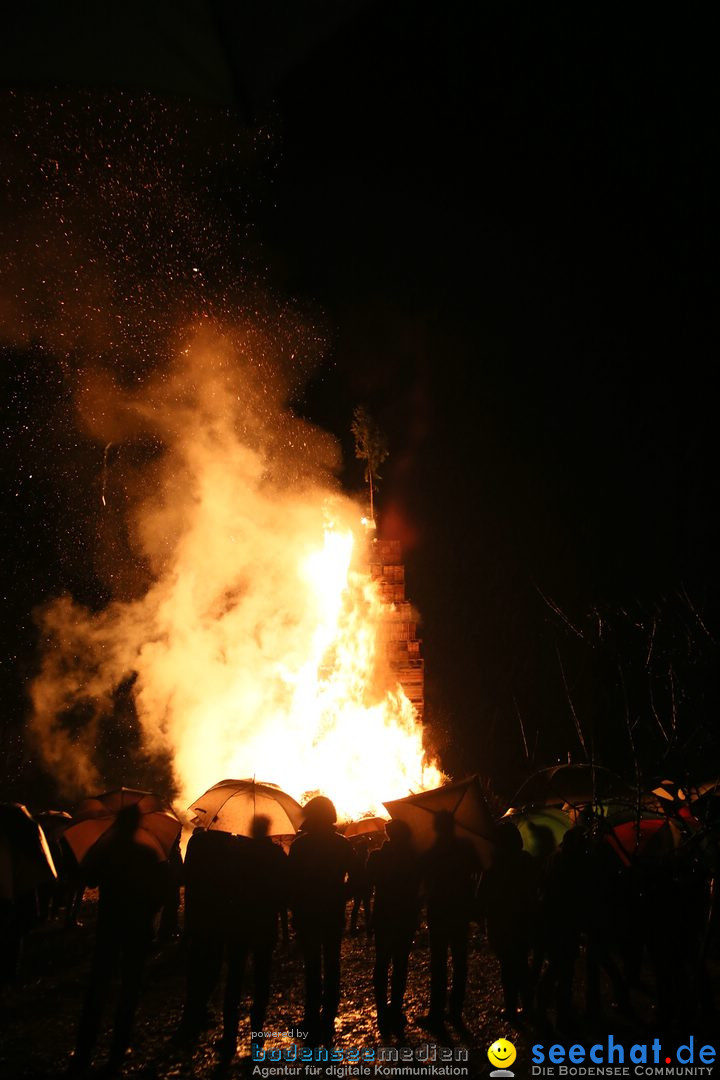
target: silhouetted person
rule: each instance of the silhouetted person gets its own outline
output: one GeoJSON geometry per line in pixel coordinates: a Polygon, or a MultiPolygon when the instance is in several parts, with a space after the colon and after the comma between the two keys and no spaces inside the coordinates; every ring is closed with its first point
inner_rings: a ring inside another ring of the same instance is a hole
{"type": "Polygon", "coordinates": [[[615,950],[622,941],[624,909],[627,902],[623,867],[610,846],[604,839],[605,824],[601,817],[595,817],[589,807],[581,817],[586,835],[586,853],[587,865],[584,882],[584,895],[582,899],[584,916],[583,928],[586,939],[586,1002],[588,1014],[598,1020],[602,1013],[600,986],[600,975],[603,970],[611,981],[615,1005],[626,1013],[632,1012],[627,986],[615,957],[615,950]]]}
{"type": "Polygon", "coordinates": [[[59,860],[55,862],[58,873],[58,907],[65,907],[64,925],[66,929],[77,929],[82,925],[79,920],[79,916],[86,886],[85,880],[72,850],[63,836],[59,843],[59,860]]]}
{"type": "Polygon", "coordinates": [[[40,831],[25,806],[19,803],[0,803],[0,987],[19,981],[26,936],[38,923],[43,915],[39,895],[46,881],[51,889],[53,878],[40,831]]]}
{"type": "Polygon", "coordinates": [[[710,982],[705,967],[704,938],[711,901],[711,894],[707,871],[697,860],[697,851],[687,844],[687,848],[653,857],[641,855],[637,860],[642,875],[643,893],[642,901],[643,929],[646,936],[649,960],[654,976],[658,1023],[664,1029],[687,1030],[702,1017],[705,1022],[712,1021],[714,1009],[710,982]]]}
{"type": "Polygon", "coordinates": [[[111,979],[117,970],[120,974],[120,986],[111,1048],[110,1067],[119,1067],[129,1045],[145,964],[153,939],[155,917],[163,902],[167,883],[167,862],[160,859],[154,850],[134,839],[141,817],[137,804],[120,810],[114,824],[96,844],[81,866],[87,885],[99,887],[99,900],[94,954],[89,983],[80,1020],[71,1072],[82,1071],[88,1067],[97,1038],[111,979]]]}
{"type": "Polygon", "coordinates": [[[488,941],[499,961],[504,998],[504,1019],[516,1019],[519,1002],[527,1009],[529,1003],[530,978],[528,960],[537,908],[538,873],[533,859],[523,848],[522,836],[513,822],[503,822],[496,828],[493,866],[482,875],[479,896],[481,910],[485,917],[488,941]]]}
{"type": "Polygon", "coordinates": [[[235,917],[239,919],[239,907],[229,885],[228,877],[234,871],[237,878],[237,850],[242,841],[227,832],[196,827],[186,849],[184,865],[185,899],[185,917],[184,930],[187,953],[187,994],[179,1036],[192,1041],[210,1021],[208,1005],[211,996],[217,985],[221,974],[227,929],[235,917]]]}
{"type": "Polygon", "coordinates": [[[180,900],[180,889],[183,878],[183,863],[180,846],[180,836],[169,853],[168,862],[168,875],[167,890],[162,909],[158,931],[158,942],[169,942],[178,936],[178,915],[180,900]]]}
{"type": "Polygon", "coordinates": [[[340,955],[346,901],[353,892],[356,869],[356,859],[350,842],[335,831],[336,812],[333,803],[323,796],[317,796],[304,807],[304,826],[290,848],[289,857],[291,907],[304,961],[305,979],[305,1007],[304,1028],[309,1032],[308,1043],[331,1040],[340,1000],[340,955]]]}
{"type": "Polygon", "coordinates": [[[370,839],[366,836],[361,836],[351,841],[356,856],[357,864],[355,879],[355,889],[352,899],[353,900],[350,919],[350,934],[356,934],[358,930],[359,913],[362,907],[364,914],[364,925],[367,936],[371,934],[370,903],[370,888],[366,870],[370,849],[370,839]]]}
{"type": "Polygon", "coordinates": [[[448,810],[435,813],[434,825],[436,836],[434,844],[421,860],[421,873],[427,899],[431,975],[430,986],[430,1010],[423,1023],[429,1030],[442,1032],[445,1022],[448,976],[448,952],[452,958],[452,980],[449,1015],[451,1022],[460,1028],[464,1027],[462,1015],[467,979],[469,925],[473,912],[476,883],[481,867],[475,848],[469,840],[455,836],[454,816],[448,810]]]}
{"type": "MultiPolygon", "coordinates": [[[[227,974],[223,1011],[223,1032],[221,1051],[224,1057],[230,1057],[235,1053],[238,1031],[240,997],[248,961],[252,962],[253,990],[250,1012],[251,1033],[262,1032],[270,993],[271,963],[278,932],[278,919],[286,904],[287,859],[282,849],[268,837],[269,818],[257,815],[253,822],[253,838],[238,851],[240,879],[232,883],[238,890],[239,908],[236,917],[227,928],[227,974]]],[[[252,1041],[261,1046],[264,1038],[255,1034],[252,1041]]]]}
{"type": "Polygon", "coordinates": [[[394,820],[385,825],[388,838],[380,850],[371,852],[367,865],[367,875],[369,886],[374,892],[372,923],[375,936],[375,960],[373,978],[378,1027],[382,1038],[392,1033],[403,1036],[406,1020],[402,1009],[407,981],[409,958],[419,914],[420,861],[412,846],[410,830],[404,821],[394,820]],[[388,981],[391,965],[390,1000],[388,1004],[388,981]]]}
{"type": "Polygon", "coordinates": [[[29,889],[11,898],[0,897],[0,986],[20,982],[25,939],[28,934],[38,923],[40,916],[36,889],[29,889]]]}
{"type": "Polygon", "coordinates": [[[627,990],[612,952],[620,922],[620,863],[604,839],[594,837],[591,821],[587,816],[565,834],[560,848],[551,861],[541,903],[541,920],[549,961],[538,987],[538,1005],[544,1013],[555,994],[557,1027],[564,1029],[572,1026],[572,990],[576,964],[582,941],[586,943],[586,984],[588,1013],[597,1018],[601,1012],[600,989],[600,971],[604,970],[612,982],[616,1002],[625,1011],[631,1010],[627,990]]]}
{"type": "Polygon", "coordinates": [[[547,945],[543,923],[540,916],[541,898],[544,892],[545,882],[558,846],[550,827],[527,821],[527,828],[531,838],[532,856],[536,868],[537,886],[536,911],[532,926],[531,946],[532,950],[532,960],[530,966],[530,994],[534,995],[537,986],[547,958],[547,945]]]}
{"type": "Polygon", "coordinates": [[[585,895],[586,857],[586,840],[582,829],[573,828],[566,833],[561,844],[549,864],[540,901],[539,917],[541,928],[540,934],[544,944],[548,962],[540,978],[537,990],[537,1002],[542,1019],[554,1000],[557,1028],[567,1030],[572,1024],[572,991],[576,962],[579,954],[584,915],[580,906],[585,895]]]}

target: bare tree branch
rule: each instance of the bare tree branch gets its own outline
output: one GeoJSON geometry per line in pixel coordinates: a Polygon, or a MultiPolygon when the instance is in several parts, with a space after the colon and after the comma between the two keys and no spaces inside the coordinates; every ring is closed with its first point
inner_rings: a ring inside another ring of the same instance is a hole
{"type": "Polygon", "coordinates": [[[672,710],[672,727],[673,737],[675,737],[677,732],[677,710],[675,684],[675,678],[672,663],[669,666],[668,674],[670,682],[672,710]]]}
{"type": "Polygon", "coordinates": [[[380,478],[379,468],[388,456],[389,452],[385,437],[375,422],[363,406],[357,406],[354,412],[351,430],[355,440],[355,454],[358,459],[365,461],[364,477],[369,486],[369,498],[370,520],[374,522],[374,491],[380,478]]]}
{"type": "Polygon", "coordinates": [[[529,751],[524,724],[514,695],[513,693],[512,698],[516,713],[519,723],[523,741],[526,760],[529,760],[529,751]]]}
{"type": "Polygon", "coordinates": [[[652,656],[654,642],[656,630],[656,619],[653,614],[652,625],[649,643],[648,652],[646,658],[645,666],[649,669],[650,663],[652,656]]]}
{"type": "Polygon", "coordinates": [[[556,653],[566,694],[568,701],[571,714],[575,727],[578,738],[586,759],[589,763],[589,757],[587,748],[581,726],[576,712],[567,681],[559,650],[556,644],[556,653]]]}
{"type": "Polygon", "coordinates": [[[649,675],[649,698],[652,714],[667,744],[669,744],[670,740],[666,730],[660,719],[655,706],[652,682],[652,674],[649,675]]]}
{"type": "Polygon", "coordinates": [[[701,629],[712,643],[716,644],[715,639],[705,624],[700,614],[692,602],[690,597],[684,584],[680,588],[679,593],[685,601],[688,607],[694,616],[701,629]]]}
{"type": "Polygon", "coordinates": [[[535,588],[546,604],[565,624],[579,639],[585,642],[586,638],[582,633],[570,620],[556,603],[546,595],[537,583],[533,582],[535,588]]]}

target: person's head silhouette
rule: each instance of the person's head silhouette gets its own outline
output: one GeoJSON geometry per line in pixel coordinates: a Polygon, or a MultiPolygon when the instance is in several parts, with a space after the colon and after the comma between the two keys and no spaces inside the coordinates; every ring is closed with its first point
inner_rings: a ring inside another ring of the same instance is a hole
{"type": "Polygon", "coordinates": [[[265,815],[255,815],[252,822],[251,828],[252,838],[256,840],[262,840],[267,838],[269,834],[270,822],[270,818],[265,815]]]}
{"type": "Polygon", "coordinates": [[[332,801],[327,797],[320,795],[311,799],[303,809],[305,831],[311,832],[324,831],[333,827],[337,819],[336,809],[332,801]]]}
{"type": "Polygon", "coordinates": [[[507,821],[503,821],[496,826],[494,838],[497,853],[502,857],[509,858],[520,853],[523,849],[523,840],[520,831],[514,822],[507,821]]]}
{"type": "Polygon", "coordinates": [[[386,824],[385,828],[388,838],[391,843],[400,847],[406,847],[411,845],[411,831],[409,825],[405,822],[401,820],[393,819],[386,824]]]}
{"type": "Polygon", "coordinates": [[[132,839],[140,824],[141,812],[137,802],[124,807],[118,812],[115,823],[115,830],[121,836],[128,839],[132,839]]]}

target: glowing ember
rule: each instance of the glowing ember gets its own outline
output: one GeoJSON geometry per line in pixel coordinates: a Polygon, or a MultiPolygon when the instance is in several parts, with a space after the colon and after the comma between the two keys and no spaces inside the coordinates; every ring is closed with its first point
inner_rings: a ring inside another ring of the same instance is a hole
{"type": "Polygon", "coordinates": [[[382,630],[389,613],[367,563],[368,530],[360,524],[358,506],[338,493],[332,474],[338,459],[330,438],[291,415],[284,404],[285,390],[218,342],[185,349],[172,369],[139,392],[127,393],[104,383],[84,401],[94,433],[107,444],[152,431],[166,449],[140,479],[130,527],[135,546],[153,573],[152,584],[136,599],[115,601],[96,615],[64,596],[41,614],[49,648],[32,691],[35,727],[42,752],[68,791],[101,784],[95,750],[103,722],[116,706],[117,688],[134,676],[131,691],[146,753],[171,751],[182,806],[225,777],[253,777],[278,784],[298,799],[317,790],[332,797],[344,818],[382,812],[381,802],[440,783],[441,773],[424,759],[421,726],[385,655],[382,630]],[[68,712],[83,707],[83,727],[67,723],[68,712]]]}

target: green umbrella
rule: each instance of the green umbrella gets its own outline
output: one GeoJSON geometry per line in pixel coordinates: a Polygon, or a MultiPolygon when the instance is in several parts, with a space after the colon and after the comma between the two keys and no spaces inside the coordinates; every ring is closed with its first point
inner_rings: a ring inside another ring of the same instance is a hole
{"type": "Polygon", "coordinates": [[[525,851],[537,858],[545,858],[552,854],[561,843],[566,832],[572,827],[573,823],[569,815],[561,809],[552,807],[534,808],[524,811],[509,810],[500,821],[515,824],[522,837],[525,851]]]}

